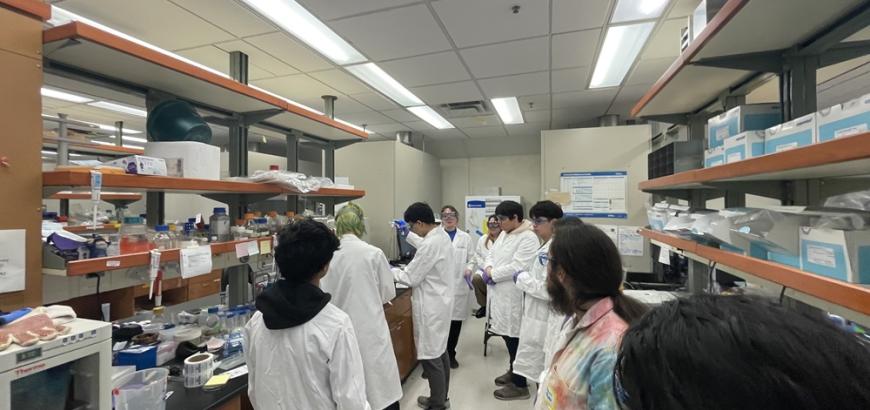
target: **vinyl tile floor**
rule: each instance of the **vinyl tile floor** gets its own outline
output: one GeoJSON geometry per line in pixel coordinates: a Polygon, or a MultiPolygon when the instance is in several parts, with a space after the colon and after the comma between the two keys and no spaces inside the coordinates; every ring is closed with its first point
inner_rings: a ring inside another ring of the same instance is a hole
{"type": "MultiPolygon", "coordinates": [[[[489,339],[486,358],[483,354],[484,320],[471,317],[464,322],[457,350],[458,369],[451,369],[449,395],[452,410],[529,410],[533,408],[533,402],[537,385],[530,383],[531,398],[526,400],[502,401],[494,398],[493,393],[497,388],[493,380],[507,370],[509,358],[503,339],[495,336],[489,339]]],[[[403,384],[404,395],[400,403],[402,410],[419,409],[416,398],[421,395],[429,396],[428,381],[422,378],[422,366],[418,365],[403,384]]]]}

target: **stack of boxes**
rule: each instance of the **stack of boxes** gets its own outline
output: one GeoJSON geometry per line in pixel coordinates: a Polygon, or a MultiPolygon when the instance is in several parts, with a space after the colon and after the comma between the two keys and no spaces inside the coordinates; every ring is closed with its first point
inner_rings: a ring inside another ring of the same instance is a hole
{"type": "MultiPolygon", "coordinates": [[[[705,167],[710,167],[726,164],[726,140],[734,137],[743,136],[744,143],[752,139],[750,135],[743,134],[749,131],[756,131],[765,129],[779,123],[781,119],[781,111],[779,103],[772,104],[754,104],[738,106],[724,113],[709,119],[707,125],[707,138],[708,148],[705,154],[705,167]]],[[[745,155],[751,155],[758,151],[751,145],[745,155]]],[[[736,150],[736,144],[732,144],[736,150]]]]}

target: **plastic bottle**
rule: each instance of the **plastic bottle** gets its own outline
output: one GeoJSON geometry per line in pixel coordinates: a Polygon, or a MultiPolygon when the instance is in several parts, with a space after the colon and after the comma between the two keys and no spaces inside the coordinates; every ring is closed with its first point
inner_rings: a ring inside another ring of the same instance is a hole
{"type": "Polygon", "coordinates": [[[218,307],[209,307],[207,311],[207,315],[205,319],[205,328],[207,335],[217,335],[221,333],[221,324],[218,307]]]}
{"type": "Polygon", "coordinates": [[[177,224],[173,223],[168,224],[169,230],[169,234],[171,241],[171,248],[180,248],[180,233],[177,224]]]}
{"type": "Polygon", "coordinates": [[[165,316],[165,311],[163,306],[155,306],[152,311],[152,317],[151,321],[152,325],[159,325],[163,328],[165,328],[167,323],[165,316]]]}
{"type": "Polygon", "coordinates": [[[226,212],[226,208],[220,207],[214,208],[214,213],[209,220],[209,238],[210,242],[226,242],[231,239],[230,232],[230,219],[226,212]]]}
{"type": "Polygon", "coordinates": [[[124,223],[120,229],[120,253],[124,254],[142,252],[148,252],[151,248],[146,227],[140,217],[124,217],[124,223]]]}
{"type": "Polygon", "coordinates": [[[218,319],[219,325],[219,331],[218,333],[223,336],[226,336],[228,333],[228,321],[227,323],[228,317],[227,312],[223,311],[220,311],[217,313],[219,320],[218,319]]]}
{"type": "Polygon", "coordinates": [[[169,229],[167,225],[156,225],[155,228],[155,234],[153,237],[153,243],[155,248],[162,251],[168,249],[172,249],[172,239],[169,234],[169,229]]]}

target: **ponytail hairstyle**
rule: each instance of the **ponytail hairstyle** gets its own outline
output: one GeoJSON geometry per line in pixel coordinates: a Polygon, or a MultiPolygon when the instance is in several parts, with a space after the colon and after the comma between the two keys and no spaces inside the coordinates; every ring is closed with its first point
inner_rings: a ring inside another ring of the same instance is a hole
{"type": "MultiPolygon", "coordinates": [[[[617,247],[605,233],[593,225],[585,224],[578,218],[564,218],[556,221],[554,238],[550,246],[550,275],[555,275],[560,268],[565,277],[564,286],[548,285],[552,307],[561,313],[572,314],[583,311],[582,306],[591,301],[607,297],[612,299],[615,311],[625,322],[630,324],[641,317],[648,309],[637,300],[622,294],[623,272],[621,258],[617,247]],[[551,288],[565,288],[560,290],[551,288]]],[[[547,282],[558,282],[557,278],[551,277],[547,282]]]]}

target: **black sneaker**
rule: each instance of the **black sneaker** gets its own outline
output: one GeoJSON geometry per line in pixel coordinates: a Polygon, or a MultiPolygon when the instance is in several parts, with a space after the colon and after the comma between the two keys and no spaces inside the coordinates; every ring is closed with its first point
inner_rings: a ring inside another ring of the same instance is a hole
{"type": "Polygon", "coordinates": [[[505,386],[512,383],[513,378],[513,374],[509,369],[506,373],[498,377],[494,380],[495,385],[498,386],[505,386]]]}
{"type": "Polygon", "coordinates": [[[522,400],[529,399],[530,395],[528,387],[518,387],[511,383],[495,391],[493,396],[497,399],[505,401],[522,400]]]}
{"type": "MultiPolygon", "coordinates": [[[[419,406],[424,409],[428,409],[429,405],[430,397],[426,396],[418,396],[418,401],[417,399],[418,406],[419,406]]],[[[451,408],[450,407],[450,399],[448,398],[445,402],[445,409],[451,408]]]]}
{"type": "Polygon", "coordinates": [[[486,308],[484,307],[482,307],[473,313],[473,316],[476,318],[482,318],[486,316],[486,308]]]}
{"type": "Polygon", "coordinates": [[[457,369],[459,366],[459,364],[455,357],[450,357],[450,368],[453,369],[457,369]]]}

